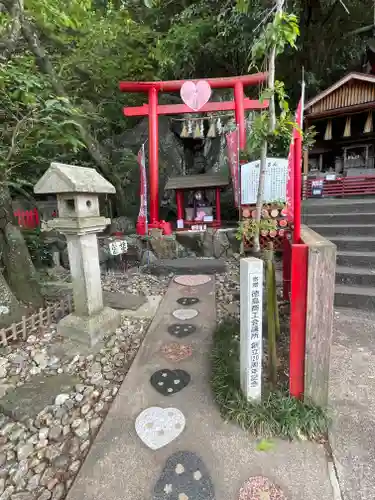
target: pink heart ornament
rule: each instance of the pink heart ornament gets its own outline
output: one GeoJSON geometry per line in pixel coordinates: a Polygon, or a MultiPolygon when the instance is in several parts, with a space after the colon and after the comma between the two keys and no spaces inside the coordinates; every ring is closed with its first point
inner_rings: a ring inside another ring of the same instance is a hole
{"type": "Polygon", "coordinates": [[[180,91],[180,95],[183,101],[187,106],[195,111],[197,111],[203,107],[209,100],[211,96],[211,88],[208,82],[204,80],[200,80],[196,83],[192,81],[186,81],[182,86],[180,91]]]}

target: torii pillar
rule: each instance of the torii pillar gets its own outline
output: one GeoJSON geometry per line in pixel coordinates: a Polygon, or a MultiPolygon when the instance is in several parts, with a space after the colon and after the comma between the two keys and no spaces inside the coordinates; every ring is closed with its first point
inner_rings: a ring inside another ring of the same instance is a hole
{"type": "Polygon", "coordinates": [[[234,88],[234,101],[218,102],[208,102],[198,111],[190,109],[186,104],[164,105],[158,105],[158,92],[178,92],[186,81],[182,80],[160,82],[120,82],[119,87],[121,92],[142,92],[148,94],[148,103],[138,107],[128,107],[123,110],[125,116],[149,116],[149,173],[150,211],[150,227],[159,222],[159,176],[158,153],[159,136],[158,129],[158,115],[170,115],[197,112],[202,113],[209,112],[234,110],[239,133],[239,140],[240,150],[243,150],[246,144],[245,110],[259,110],[268,108],[268,101],[252,100],[244,96],[244,86],[257,85],[267,80],[267,73],[258,73],[256,74],[233,77],[205,79],[213,89],[234,88]]]}

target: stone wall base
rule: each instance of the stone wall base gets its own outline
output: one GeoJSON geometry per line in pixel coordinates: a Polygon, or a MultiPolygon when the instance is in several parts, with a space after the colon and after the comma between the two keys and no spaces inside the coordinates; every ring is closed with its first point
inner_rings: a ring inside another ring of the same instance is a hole
{"type": "Polygon", "coordinates": [[[96,344],[103,338],[105,334],[112,332],[121,324],[121,311],[115,310],[105,306],[100,312],[88,317],[82,317],[78,316],[73,313],[65,317],[57,324],[57,333],[73,341],[83,345],[92,347],[96,344]]]}

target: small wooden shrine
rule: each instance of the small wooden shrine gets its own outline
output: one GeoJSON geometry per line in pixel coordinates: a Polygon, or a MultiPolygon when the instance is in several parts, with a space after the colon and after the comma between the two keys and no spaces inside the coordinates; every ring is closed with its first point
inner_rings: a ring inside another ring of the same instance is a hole
{"type": "Polygon", "coordinates": [[[191,175],[172,177],[166,183],[165,190],[174,190],[176,194],[177,216],[176,226],[178,231],[185,230],[205,231],[207,227],[221,227],[221,218],[220,195],[221,189],[226,187],[229,183],[228,179],[219,174],[199,174],[197,175],[191,175]]]}
{"type": "MultiPolygon", "coordinates": [[[[304,173],[310,181],[320,179],[324,186],[325,194],[341,194],[334,189],[343,190],[343,179],[355,177],[375,176],[375,136],[373,120],[373,115],[375,108],[375,75],[360,73],[350,73],[336,83],[306,103],[305,108],[305,129],[313,125],[316,131],[315,144],[309,153],[305,152],[304,165],[304,173]]],[[[345,194],[361,194],[361,186],[356,183],[356,192],[351,193],[349,189],[345,194]]]]}

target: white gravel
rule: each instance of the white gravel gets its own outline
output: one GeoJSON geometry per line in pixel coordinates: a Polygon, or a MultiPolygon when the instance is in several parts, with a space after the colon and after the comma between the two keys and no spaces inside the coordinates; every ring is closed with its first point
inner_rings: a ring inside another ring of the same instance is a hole
{"type": "MultiPolygon", "coordinates": [[[[55,325],[28,337],[27,341],[4,348],[0,354],[0,397],[4,396],[6,392],[22,385],[36,375],[43,374],[50,376],[63,373],[75,375],[80,382],[69,392],[56,394],[53,403],[42,410],[35,418],[31,418],[25,423],[18,422],[0,413],[0,500],[61,500],[65,497],[99,429],[140,346],[150,321],[146,319],[126,318],[116,332],[106,337],[103,348],[95,354],[58,357],[54,348],[61,343],[55,325]]],[[[150,295],[164,295],[170,278],[159,278],[139,273],[129,277],[122,274],[108,273],[103,278],[103,289],[150,295]]]]}
{"type": "Polygon", "coordinates": [[[228,272],[221,274],[216,274],[216,299],[217,319],[218,323],[229,316],[239,319],[239,295],[240,291],[239,276],[239,260],[235,259],[227,260],[228,272]]]}

